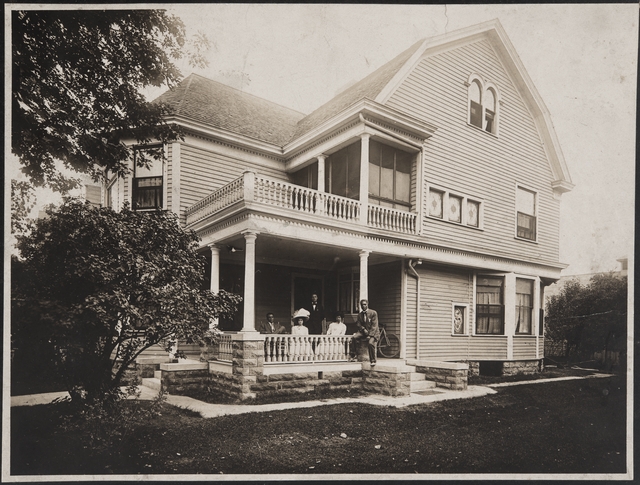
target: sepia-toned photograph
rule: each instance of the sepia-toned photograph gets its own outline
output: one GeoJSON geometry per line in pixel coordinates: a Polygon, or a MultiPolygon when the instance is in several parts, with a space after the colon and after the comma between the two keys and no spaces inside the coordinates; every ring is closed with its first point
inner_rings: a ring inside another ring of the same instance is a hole
{"type": "Polygon", "coordinates": [[[2,482],[225,480],[266,482],[280,480],[633,480],[634,249],[638,22],[638,4],[341,5],[337,4],[5,4],[5,179],[2,482]]]}

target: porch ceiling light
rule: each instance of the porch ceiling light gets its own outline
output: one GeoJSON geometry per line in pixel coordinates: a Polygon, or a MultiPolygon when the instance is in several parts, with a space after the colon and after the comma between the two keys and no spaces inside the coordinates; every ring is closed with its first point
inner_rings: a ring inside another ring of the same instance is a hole
{"type": "Polygon", "coordinates": [[[227,245],[227,250],[231,253],[240,252],[244,250],[242,248],[238,248],[234,246],[230,245],[227,245]]]}

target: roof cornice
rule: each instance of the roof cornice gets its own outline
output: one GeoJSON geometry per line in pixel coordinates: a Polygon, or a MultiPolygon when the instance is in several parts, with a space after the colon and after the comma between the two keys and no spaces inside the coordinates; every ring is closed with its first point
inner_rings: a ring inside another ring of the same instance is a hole
{"type": "Polygon", "coordinates": [[[226,130],[211,127],[210,125],[181,116],[174,116],[166,117],[166,123],[173,123],[186,129],[212,138],[217,139],[229,144],[234,144],[241,147],[273,157],[277,157],[278,159],[282,159],[283,151],[280,146],[226,130]]]}
{"type": "Polygon", "coordinates": [[[368,99],[361,99],[320,125],[284,146],[283,153],[285,157],[289,158],[303,151],[317,140],[325,136],[329,133],[360,118],[361,114],[382,122],[400,131],[405,132],[419,139],[426,140],[437,130],[436,126],[405,114],[397,110],[368,99]]]}

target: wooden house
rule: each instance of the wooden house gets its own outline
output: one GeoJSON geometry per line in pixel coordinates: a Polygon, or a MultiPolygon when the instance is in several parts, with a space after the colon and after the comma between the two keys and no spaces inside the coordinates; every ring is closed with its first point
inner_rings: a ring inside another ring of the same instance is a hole
{"type": "Polygon", "coordinates": [[[573,187],[548,111],[500,23],[495,20],[415,43],[395,58],[307,115],[194,74],[157,99],[175,108],[169,120],[185,130],[185,139],[165,146],[165,160],[126,179],[113,179],[104,189],[104,202],[115,207],[127,200],[138,210],[162,209],[177,212],[182,224],[200,235],[202,250],[210,262],[210,287],[243,294],[243,307],[234,322],[219,322],[228,333],[251,334],[268,311],[287,326],[295,309],[308,306],[312,292],[317,294],[330,320],[335,312],[344,312],[351,332],[361,298],[367,298],[388,330],[401,338],[400,360],[416,361],[466,362],[476,371],[485,362],[511,368],[537,368],[544,354],[542,315],[544,287],[559,279],[563,264],[559,262],[560,197],[573,187]]]}

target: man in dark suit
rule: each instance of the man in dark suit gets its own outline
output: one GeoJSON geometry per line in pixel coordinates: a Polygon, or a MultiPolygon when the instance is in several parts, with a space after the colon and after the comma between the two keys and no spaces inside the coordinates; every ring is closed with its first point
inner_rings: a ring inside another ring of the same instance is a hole
{"type": "Polygon", "coordinates": [[[262,334],[282,334],[286,333],[286,328],[278,322],[274,322],[274,313],[266,313],[267,322],[261,322],[258,326],[258,331],[262,334]]]}
{"type": "Polygon", "coordinates": [[[309,330],[309,335],[313,334],[318,335],[322,334],[323,320],[325,320],[325,314],[323,306],[319,303],[317,294],[313,294],[311,297],[311,308],[309,308],[310,314],[309,319],[306,324],[309,330]]]}
{"type": "Polygon", "coordinates": [[[376,366],[376,346],[380,336],[380,333],[378,323],[378,316],[376,311],[368,308],[368,300],[362,299],[360,303],[362,311],[358,314],[356,322],[358,330],[353,337],[354,343],[366,342],[368,346],[369,358],[371,366],[376,366]]]}

